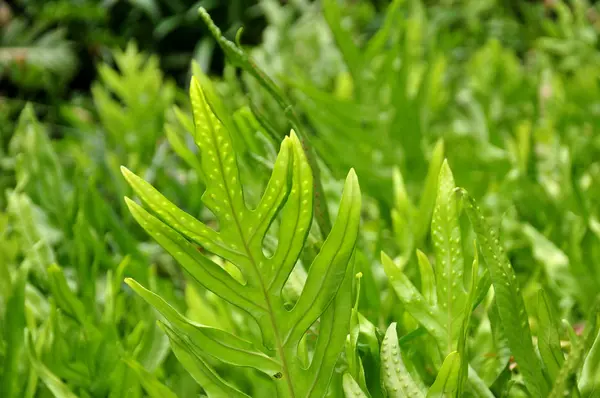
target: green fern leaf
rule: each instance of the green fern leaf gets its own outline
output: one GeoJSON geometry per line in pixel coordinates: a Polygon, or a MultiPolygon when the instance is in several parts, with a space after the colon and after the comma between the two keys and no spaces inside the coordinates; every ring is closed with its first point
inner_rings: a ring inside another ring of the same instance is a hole
{"type": "Polygon", "coordinates": [[[463,283],[464,261],[462,253],[461,236],[458,218],[458,206],[454,192],[455,186],[453,176],[447,162],[443,162],[440,173],[437,198],[432,220],[432,237],[436,256],[436,289],[440,308],[445,314],[445,327],[447,334],[447,353],[454,350],[460,334],[467,296],[463,283]]]}
{"type": "Polygon", "coordinates": [[[533,346],[532,337],[524,302],[517,283],[515,273],[500,243],[497,232],[490,227],[473,198],[464,190],[459,190],[465,202],[464,207],[475,232],[494,287],[499,314],[512,352],[524,377],[529,392],[534,396],[546,396],[549,389],[543,374],[540,360],[536,354],[533,346]]]}
{"type": "Polygon", "coordinates": [[[358,382],[359,386],[362,391],[367,391],[366,383],[363,365],[358,350],[358,343],[360,331],[360,322],[358,308],[360,293],[360,281],[362,277],[362,273],[358,273],[356,276],[356,300],[353,308],[352,309],[350,321],[350,332],[347,337],[345,347],[346,359],[348,363],[349,373],[353,381],[358,382]]]}
{"type": "MultiPolygon", "coordinates": [[[[445,356],[458,349],[464,351],[464,344],[459,348],[470,314],[478,298],[476,287],[481,281],[475,273],[468,293],[463,282],[464,265],[459,222],[459,211],[455,191],[454,179],[448,163],[444,161],[440,167],[435,204],[432,217],[431,228],[436,261],[435,271],[424,253],[417,251],[417,256],[421,278],[421,293],[417,289],[399,267],[395,265],[389,257],[382,252],[381,258],[383,266],[392,287],[408,312],[435,338],[441,353],[445,356]]],[[[482,386],[481,380],[475,371],[465,363],[460,373],[461,379],[468,373],[471,390],[476,389],[478,396],[487,397],[492,396],[491,392],[482,386]]]]}
{"type": "MultiPolygon", "coordinates": [[[[584,354],[595,337],[598,318],[598,314],[600,310],[600,301],[598,298],[590,313],[585,330],[582,336],[576,339],[567,358],[564,362],[556,377],[555,382],[548,396],[550,398],[557,398],[567,396],[573,389],[577,395],[579,395],[578,386],[571,383],[572,377],[584,361],[584,354]]],[[[591,392],[587,391],[585,397],[592,397],[597,396],[597,392],[591,392]]],[[[594,364],[595,368],[599,364],[594,364]]]]}
{"type": "Polygon", "coordinates": [[[347,398],[369,398],[363,391],[360,386],[348,372],[343,375],[343,385],[344,393],[347,398]]]}
{"type": "Polygon", "coordinates": [[[418,260],[422,283],[422,293],[418,291],[403,272],[392,261],[389,257],[382,253],[382,262],[386,273],[394,290],[407,309],[428,331],[436,340],[443,354],[447,355],[451,352],[456,350],[465,314],[467,295],[463,282],[464,262],[458,220],[458,207],[454,192],[455,187],[453,176],[448,164],[444,162],[441,167],[438,182],[438,189],[431,227],[436,258],[436,268],[435,273],[427,257],[421,252],[417,252],[418,260]]]}
{"type": "Polygon", "coordinates": [[[132,359],[129,359],[124,361],[135,373],[140,381],[140,382],[150,398],[177,398],[177,395],[165,385],[158,380],[154,375],[149,372],[138,362],[132,359]]]}
{"type": "Polygon", "coordinates": [[[339,5],[337,0],[324,0],[322,3],[322,11],[333,36],[354,81],[358,81],[362,77],[361,70],[363,57],[360,50],[352,40],[350,31],[346,29],[342,21],[342,9],[339,5]]]}
{"type": "Polygon", "coordinates": [[[381,347],[382,373],[383,384],[387,391],[389,398],[401,398],[408,397],[415,398],[424,397],[423,393],[408,371],[401,355],[396,329],[396,323],[392,323],[387,330],[381,347]]]}
{"type": "Polygon", "coordinates": [[[431,264],[428,258],[424,253],[417,249],[417,258],[419,267],[419,271],[421,279],[421,290],[424,297],[428,305],[435,307],[437,304],[436,286],[435,275],[431,264]]]}
{"type": "Polygon", "coordinates": [[[587,397],[594,398],[600,396],[600,330],[598,332],[590,350],[587,354],[584,362],[578,384],[579,389],[583,397],[587,397]]]}
{"type": "Polygon", "coordinates": [[[431,307],[428,306],[427,302],[420,292],[413,285],[408,278],[390,258],[383,252],[381,254],[381,260],[386,274],[392,287],[407,309],[427,330],[431,334],[439,341],[445,341],[445,329],[444,325],[440,320],[439,314],[433,312],[431,307]]]}
{"type": "Polygon", "coordinates": [[[53,264],[48,269],[50,289],[54,297],[59,308],[61,308],[64,312],[66,314],[75,320],[81,325],[86,325],[86,316],[85,307],[81,301],[77,298],[68,285],[65,277],[59,265],[53,264]]]}
{"type": "MultiPolygon", "coordinates": [[[[465,304],[465,311],[466,315],[464,318],[458,343],[457,351],[463,359],[469,358],[467,350],[467,343],[472,310],[475,308],[474,306],[477,290],[477,280],[479,273],[479,260],[476,242],[474,244],[474,249],[475,257],[471,269],[471,285],[468,297],[465,304]]],[[[461,397],[462,395],[465,382],[468,376],[468,362],[465,360],[461,360],[460,369],[456,392],[456,397],[461,397]]]]}
{"type": "Polygon", "coordinates": [[[282,396],[322,396],[325,392],[348,331],[351,303],[352,260],[359,227],[361,199],[356,175],[352,169],[346,180],[337,218],[329,235],[308,269],[306,282],[290,310],[285,305],[282,290],[301,254],[312,222],[313,176],[300,140],[293,132],[284,139],[264,194],[255,208],[249,209],[245,202],[235,154],[228,131],[213,112],[197,80],[193,78],[190,92],[195,122],[195,140],[201,152],[201,165],[208,182],[202,201],[219,219],[219,232],[215,231],[176,207],[148,183],[125,168],[123,174],[136,193],[151,210],[152,214],[126,197],[131,213],[141,226],[181,264],[192,283],[202,286],[243,310],[258,323],[262,334],[259,342],[240,340],[210,328],[193,325],[156,296],[130,281],[130,285],[165,316],[172,338],[193,341],[179,347],[189,355],[193,352],[215,357],[228,363],[237,357],[236,365],[254,367],[264,371],[279,371],[282,377],[274,379],[282,396]],[[320,321],[319,334],[310,365],[306,368],[298,356],[298,346],[307,331],[316,321],[320,321]],[[263,253],[263,240],[278,213],[281,217],[277,247],[270,258],[263,253]],[[236,270],[224,269],[199,251],[199,247],[232,263],[236,270]],[[262,360],[251,365],[250,355],[262,360]],[[227,350],[214,348],[226,342],[227,350]]]}
{"type": "Polygon", "coordinates": [[[225,331],[192,322],[179,313],[159,296],[144,288],[132,279],[126,279],[126,283],[139,295],[162,314],[168,322],[172,330],[190,342],[197,350],[201,350],[206,354],[219,358],[232,365],[254,367],[270,376],[281,371],[281,366],[271,358],[256,349],[253,344],[225,331]]]}
{"type": "Polygon", "coordinates": [[[557,323],[555,319],[553,310],[550,308],[550,304],[543,290],[540,289],[538,296],[538,314],[539,320],[538,347],[541,358],[552,384],[564,362],[564,357],[560,345],[560,338],[557,323]]]}
{"type": "Polygon", "coordinates": [[[320,177],[320,170],[318,165],[315,151],[310,142],[308,135],[304,133],[303,126],[291,103],[277,86],[273,80],[257,66],[255,62],[237,45],[224,37],[219,28],[215,25],[207,11],[201,6],[199,12],[201,17],[230,61],[247,72],[255,78],[263,88],[265,88],[277,103],[301,139],[302,145],[315,178],[314,185],[315,194],[314,209],[314,213],[321,232],[324,236],[328,235],[331,229],[331,221],[327,205],[324,201],[324,192],[322,183],[320,177]]]}
{"type": "Polygon", "coordinates": [[[35,351],[34,343],[30,334],[31,333],[26,333],[25,339],[26,347],[31,364],[36,373],[56,398],[79,398],[68,387],[39,360],[35,351]]]}
{"type": "Polygon", "coordinates": [[[425,237],[429,228],[436,202],[436,195],[438,188],[440,172],[444,161],[444,141],[440,139],[436,144],[433,150],[419,205],[416,226],[417,230],[415,234],[417,242],[421,242],[425,237]]]}
{"type": "Polygon", "coordinates": [[[184,367],[191,375],[203,388],[209,397],[214,398],[249,398],[249,396],[243,393],[228,383],[220,377],[202,357],[201,355],[196,352],[189,342],[182,338],[167,325],[159,322],[161,327],[169,337],[172,349],[175,355],[184,367]]]}
{"type": "Polygon", "coordinates": [[[461,369],[461,358],[459,353],[453,350],[445,359],[433,384],[428,391],[427,398],[442,398],[456,391],[458,386],[460,367],[461,369]]]}

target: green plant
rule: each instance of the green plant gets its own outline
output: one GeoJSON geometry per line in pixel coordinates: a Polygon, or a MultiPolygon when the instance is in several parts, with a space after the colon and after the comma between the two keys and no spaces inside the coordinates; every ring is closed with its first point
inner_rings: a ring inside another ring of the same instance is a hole
{"type": "MultiPolygon", "coordinates": [[[[345,326],[344,335],[348,334],[341,366],[348,369],[329,386],[329,394],[336,396],[343,389],[348,394],[368,396],[372,394],[394,396],[396,391],[408,394],[439,396],[447,395],[460,396],[466,395],[488,397],[500,390],[502,394],[508,394],[517,381],[510,378],[502,380],[509,358],[498,359],[490,369],[478,355],[483,355],[468,344],[469,331],[473,324],[490,326],[493,334],[486,337],[495,343],[508,347],[518,364],[524,390],[535,396],[543,396],[567,392],[576,386],[567,382],[590,348],[591,337],[596,334],[595,323],[591,322],[586,329],[586,337],[573,341],[573,350],[566,361],[560,361],[562,350],[556,342],[560,332],[553,321],[549,320],[546,301],[542,300],[538,306],[538,315],[543,326],[537,336],[540,356],[535,352],[526,308],[516,278],[511,276],[512,268],[501,247],[495,229],[488,226],[474,203],[464,194],[466,211],[470,218],[477,241],[473,252],[474,260],[468,280],[469,289],[461,289],[465,272],[461,229],[459,221],[460,208],[452,175],[447,164],[442,165],[440,179],[436,177],[443,151],[441,144],[433,152],[433,158],[418,212],[408,198],[401,173],[396,172],[396,201],[393,218],[401,249],[401,267],[409,267],[414,262],[410,253],[418,245],[425,243],[427,225],[432,216],[432,239],[436,268],[435,273],[426,255],[420,251],[417,256],[421,279],[422,296],[410,280],[386,255],[381,258],[391,285],[403,306],[403,312],[412,316],[421,326],[412,331],[408,330],[407,338],[421,340],[417,343],[422,351],[407,357],[399,353],[403,348],[394,332],[395,327],[389,329],[379,354],[360,352],[360,343],[377,341],[374,325],[359,314],[357,301],[350,313],[350,324],[345,326]],[[362,361],[374,358],[379,361],[375,369],[365,368],[362,361]],[[485,313],[473,317],[472,312],[486,299],[485,313]],[[478,253],[480,247],[486,268],[479,273],[478,253]],[[439,352],[423,348],[427,341],[435,341],[439,352]],[[380,367],[383,389],[374,386],[373,380],[379,373],[380,367]],[[416,228],[412,235],[402,230],[406,225],[416,228]],[[434,206],[432,191],[436,185],[438,191],[434,206]],[[434,378],[424,370],[434,368],[434,378]],[[494,285],[494,294],[488,293],[490,285],[494,285]],[[472,360],[476,367],[469,366],[472,360]]],[[[237,45],[223,38],[204,12],[204,18],[219,43],[235,63],[255,78],[286,114],[289,122],[296,128],[301,126],[289,100],[276,86],[237,45]]],[[[188,217],[179,212],[148,186],[135,190],[154,210],[163,221],[209,252],[215,241],[206,242],[202,236],[206,230],[196,234],[178,220],[181,216],[188,221],[188,217]],[[163,204],[151,206],[153,201],[163,204]]],[[[191,365],[192,354],[200,345],[184,345],[187,340],[177,335],[172,323],[188,327],[187,337],[192,341],[190,324],[158,298],[134,282],[130,282],[135,290],[156,306],[162,307],[171,329],[170,334],[172,344],[187,353],[180,351],[179,359],[191,365]]],[[[220,106],[211,106],[195,100],[196,141],[200,147],[208,144],[198,140],[198,133],[211,128],[197,124],[199,120],[206,122],[208,117],[198,113],[198,108],[219,113],[220,106]]],[[[211,250],[228,260],[223,265],[225,272],[247,283],[245,271],[236,267],[236,258],[228,258],[227,253],[211,250]]],[[[527,172],[526,141],[520,141],[517,146],[509,149],[521,151],[516,158],[516,167],[527,172]]],[[[153,219],[131,203],[133,212],[150,233],[161,224],[152,224],[153,219]]],[[[491,86],[489,82],[490,76],[482,76],[481,80],[473,82],[473,92],[489,92],[491,86]]],[[[488,53],[481,52],[483,58],[493,56],[502,59],[511,56],[502,53],[492,41],[488,53]]],[[[488,140],[493,140],[500,132],[492,131],[478,139],[481,146],[489,146],[488,140]]],[[[234,354],[218,354],[219,360],[243,366],[243,358],[233,363],[234,354]]],[[[261,336],[256,342],[269,343],[264,334],[265,324],[256,321],[263,335],[254,330],[254,337],[261,336]]],[[[212,156],[208,151],[201,155],[204,176],[213,165],[207,164],[206,156],[212,156]]],[[[289,382],[287,391],[277,388],[278,394],[295,394],[294,382],[289,382]]],[[[134,187],[142,181],[124,172],[134,187]]],[[[206,150],[219,153],[219,148],[226,149],[230,146],[226,144],[206,150]]],[[[505,92],[504,97],[518,96],[514,88],[505,92]]],[[[419,145],[418,140],[416,146],[401,145],[413,153],[419,145]]],[[[195,333],[197,341],[205,341],[207,335],[195,333]]],[[[229,301],[243,307],[226,293],[220,292],[229,301]]],[[[491,105],[483,110],[487,117],[492,117],[491,105]]],[[[221,223],[232,213],[220,215],[216,213],[221,223]]],[[[179,251],[196,254],[191,246],[179,251]]],[[[288,372],[280,372],[284,381],[292,375],[288,372]]],[[[196,376],[201,385],[207,383],[208,379],[196,376]]],[[[311,281],[312,266],[308,271],[307,284],[311,281]]],[[[220,123],[218,119],[207,122],[209,126],[220,123]]],[[[177,254],[178,247],[171,247],[170,252],[177,254]]],[[[236,387],[245,384],[235,378],[236,387]]],[[[407,64],[407,74],[415,69],[407,64]]],[[[204,195],[210,195],[210,182],[204,195]]],[[[587,375],[580,384],[587,386],[587,375]]],[[[168,247],[171,242],[163,240],[162,244],[168,247]]],[[[403,322],[404,326],[410,328],[411,322],[403,322]]],[[[221,388],[232,393],[224,383],[221,388]]],[[[312,320],[306,322],[305,329],[311,325],[312,320]]],[[[278,159],[272,173],[277,172],[278,159]]],[[[229,236],[230,241],[235,242],[235,236],[229,236]]],[[[315,347],[318,353],[320,337],[315,347]]],[[[412,9],[419,15],[418,6],[412,9]]],[[[351,109],[344,103],[345,112],[351,109]]],[[[312,170],[319,166],[312,162],[312,170]]],[[[354,76],[360,76],[359,67],[354,76]]],[[[159,236],[171,230],[162,230],[159,236]]],[[[334,125],[329,120],[324,125],[334,125]]],[[[327,239],[321,251],[327,247],[327,239]]],[[[253,385],[247,391],[255,391],[253,385]]],[[[334,7],[333,2],[326,7],[334,7]]],[[[365,99],[368,95],[358,95],[365,99]]],[[[394,8],[389,14],[394,15],[394,8]]]]}
{"type": "Polygon", "coordinates": [[[348,287],[352,272],[351,260],[358,230],[360,206],[360,193],[356,176],[352,170],[348,175],[338,217],[319,253],[307,269],[306,282],[295,302],[282,295],[282,290],[299,257],[312,222],[312,174],[300,142],[295,134],[284,140],[264,195],[255,209],[249,209],[244,201],[237,165],[229,134],[214,114],[197,80],[193,80],[190,93],[194,113],[196,142],[202,152],[202,168],[208,179],[203,201],[219,220],[218,233],[177,208],[145,182],[124,168],[124,175],[137,193],[159,218],[153,216],[128,199],[128,204],[136,220],[177,259],[190,277],[190,282],[200,285],[243,310],[257,323],[261,334],[240,339],[220,330],[192,324],[157,297],[131,280],[130,285],[165,316],[167,323],[165,327],[180,360],[203,386],[213,385],[215,394],[243,394],[213,374],[204,357],[210,355],[232,365],[250,366],[275,378],[278,392],[283,396],[320,396],[325,393],[347,331],[351,291],[348,287]],[[278,244],[274,252],[266,257],[262,241],[280,209],[281,215],[278,244]],[[310,361],[305,339],[306,331],[319,319],[319,335],[310,361]],[[199,252],[194,244],[232,264],[224,269],[199,252]],[[220,346],[230,346],[224,352],[220,346]],[[340,285],[345,287],[337,295],[340,285]]]}
{"type": "MultiPolygon", "coordinates": [[[[7,26],[2,26],[3,34],[0,43],[0,79],[6,78],[27,90],[38,89],[44,89],[52,92],[62,90],[67,82],[72,78],[77,66],[77,62],[72,45],[65,36],[65,31],[60,29],[48,29],[43,22],[30,27],[24,20],[18,18],[6,22],[7,26]]],[[[3,7],[7,6],[2,3],[3,7]]]]}
{"type": "Polygon", "coordinates": [[[136,44],[130,43],[125,51],[115,53],[115,61],[118,71],[106,65],[99,66],[100,82],[92,87],[92,94],[101,120],[108,134],[109,146],[116,148],[120,148],[123,153],[134,157],[127,160],[136,167],[138,162],[149,164],[149,159],[142,156],[154,156],[158,140],[165,122],[165,111],[173,105],[176,90],[171,82],[163,82],[162,74],[158,66],[158,60],[155,56],[148,58],[137,50],[136,44]],[[145,122],[140,124],[140,119],[145,122]]]}
{"type": "Polygon", "coordinates": [[[116,66],[101,64],[91,99],[84,93],[59,109],[9,100],[9,108],[22,114],[15,126],[4,112],[0,186],[0,395],[10,397],[186,397],[190,396],[443,397],[596,397],[598,389],[599,347],[598,307],[600,228],[598,101],[600,68],[594,63],[597,8],[587,2],[403,1],[293,1],[283,4],[268,0],[243,15],[268,17],[262,45],[246,48],[247,36],[219,30],[206,11],[192,13],[186,3],[141,2],[62,9],[63,0],[43,3],[27,0],[26,13],[50,21],[64,21],[68,33],[91,7],[102,11],[135,8],[128,18],[141,18],[125,35],[148,29],[147,21],[159,21],[173,10],[186,15],[151,28],[167,33],[155,45],[193,21],[204,20],[216,42],[203,37],[200,54],[191,65],[191,104],[162,71],[173,67],[173,58],[148,57],[133,47],[115,53],[116,66]],[[222,77],[210,76],[207,67],[216,43],[229,59],[222,77]]]}

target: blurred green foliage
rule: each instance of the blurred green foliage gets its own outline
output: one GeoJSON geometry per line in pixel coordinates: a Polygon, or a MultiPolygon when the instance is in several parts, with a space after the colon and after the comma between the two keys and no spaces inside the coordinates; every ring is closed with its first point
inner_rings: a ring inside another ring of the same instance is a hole
{"type": "Polygon", "coordinates": [[[600,354],[597,297],[600,286],[600,5],[587,0],[515,1],[508,0],[278,1],[32,1],[0,2],[0,189],[0,397],[114,397],[263,396],[303,396],[310,379],[318,386],[314,396],[510,396],[597,397],[600,354]],[[248,208],[276,200],[260,242],[247,252],[268,259],[298,230],[291,223],[292,190],[301,183],[291,172],[300,163],[313,173],[312,199],[294,209],[314,214],[296,250],[281,295],[252,290],[271,270],[250,273],[243,260],[210,246],[255,244],[233,233],[218,198],[227,205],[227,197],[210,198],[220,184],[237,184],[248,208]],[[252,281],[242,289],[258,303],[280,299],[282,311],[250,315],[218,287],[218,281],[252,281]],[[361,216],[351,261],[319,263],[319,253],[334,253],[331,241],[353,238],[332,220],[357,222],[361,216]],[[170,202],[148,203],[154,217],[130,203],[137,218],[146,213],[153,227],[136,222],[122,197],[145,200],[143,179],[170,202]],[[356,170],[362,198],[360,215],[343,204],[343,179],[352,167],[356,170]],[[286,331],[294,319],[304,328],[293,335],[294,349],[273,349],[267,318],[286,331]],[[239,175],[216,180],[209,150],[226,151],[235,160],[239,175]],[[170,201],[187,220],[217,231],[222,240],[201,241],[172,215],[170,201]],[[185,237],[190,261],[160,237],[159,226],[185,237]],[[217,124],[232,148],[205,142],[197,134],[217,124]],[[269,200],[269,176],[288,174],[284,196],[269,200]],[[192,106],[184,90],[192,75],[200,84],[205,102],[192,106]],[[288,309],[309,299],[314,299],[304,316],[286,315],[288,309]],[[118,168],[123,165],[140,177],[132,190],[118,168]],[[209,282],[193,277],[206,268],[220,275],[209,282]],[[335,269],[335,277],[315,278],[311,263],[320,271],[335,269]],[[334,280],[340,283],[318,291],[315,283],[334,280]],[[331,331],[331,348],[320,352],[327,331],[331,331]],[[304,369],[312,361],[326,364],[318,370],[304,369]],[[286,357],[299,362],[284,371],[286,357]],[[215,21],[197,12],[202,5],[215,21]],[[250,365],[245,354],[261,360],[250,365]]]}
{"type": "Polygon", "coordinates": [[[217,68],[223,63],[222,56],[213,57],[214,44],[205,37],[206,29],[200,22],[197,10],[200,5],[212,11],[221,25],[233,29],[243,25],[251,26],[250,33],[254,35],[254,42],[258,42],[263,23],[259,12],[247,12],[257,5],[255,0],[234,0],[223,2],[208,0],[199,1],[183,0],[102,1],[88,0],[18,0],[12,2],[0,1],[0,85],[1,89],[0,108],[3,123],[0,129],[0,141],[4,149],[14,127],[12,123],[26,102],[31,102],[38,113],[44,113],[48,123],[64,126],[65,122],[61,110],[71,100],[86,100],[85,94],[97,77],[96,63],[111,61],[113,51],[135,42],[142,51],[159,55],[157,61],[166,73],[181,83],[186,82],[190,59],[194,59],[207,68],[217,68]]]}

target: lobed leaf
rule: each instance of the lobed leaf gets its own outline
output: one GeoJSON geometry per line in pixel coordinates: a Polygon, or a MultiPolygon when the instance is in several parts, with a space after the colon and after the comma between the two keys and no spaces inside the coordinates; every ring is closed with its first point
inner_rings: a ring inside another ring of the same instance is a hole
{"type": "Polygon", "coordinates": [[[200,84],[196,78],[192,77],[190,89],[190,98],[193,112],[195,128],[194,139],[197,145],[202,149],[201,156],[202,169],[206,172],[206,178],[213,183],[207,185],[206,190],[203,196],[203,201],[220,220],[227,221],[221,224],[221,233],[231,238],[235,235],[237,226],[235,220],[243,219],[249,214],[244,201],[238,167],[230,135],[226,131],[224,125],[211,110],[200,84]]]}
{"type": "Polygon", "coordinates": [[[255,367],[266,373],[281,375],[272,380],[283,395],[320,397],[326,392],[348,331],[350,313],[352,261],[360,222],[361,196],[356,174],[350,169],[343,191],[337,219],[308,270],[306,280],[294,306],[289,310],[284,304],[283,289],[302,253],[312,221],[313,177],[306,153],[300,140],[293,131],[284,139],[269,182],[256,208],[250,210],[245,203],[235,154],[227,127],[215,113],[196,79],[192,79],[191,96],[196,130],[195,140],[200,149],[201,165],[207,178],[206,189],[202,199],[219,220],[219,232],[212,230],[176,207],[149,184],[123,167],[123,174],[134,190],[155,214],[151,214],[127,197],[126,202],[133,216],[144,229],[182,265],[191,282],[200,285],[245,311],[258,322],[262,339],[251,336],[252,342],[237,338],[218,329],[191,323],[161,299],[130,280],[130,286],[165,316],[168,322],[172,344],[178,344],[192,371],[202,373],[196,379],[213,384],[214,378],[203,362],[202,356],[214,357],[233,365],[255,367]],[[319,334],[310,365],[302,341],[307,330],[319,320],[319,334]],[[279,240],[273,255],[269,258],[262,250],[269,226],[278,221],[279,240]],[[228,261],[222,268],[200,252],[208,251],[228,261]]]}
{"type": "Polygon", "coordinates": [[[294,159],[292,167],[292,186],[281,212],[282,217],[285,221],[279,231],[278,244],[274,254],[270,259],[266,259],[269,268],[273,275],[268,279],[267,286],[269,293],[278,296],[283,288],[302,251],[309,232],[312,221],[313,198],[312,191],[313,179],[310,166],[298,138],[293,131],[290,135],[291,151],[294,159]]]}
{"type": "Polygon", "coordinates": [[[231,303],[251,313],[261,314],[267,310],[259,304],[262,300],[258,298],[257,293],[242,285],[222,268],[198,252],[198,250],[183,237],[158,219],[150,214],[130,199],[126,198],[127,204],[133,216],[144,229],[163,247],[174,257],[195,282],[214,292],[231,303]]]}
{"type": "Polygon", "coordinates": [[[157,190],[144,180],[122,165],[121,170],[123,175],[135,192],[161,219],[166,224],[172,228],[177,232],[203,248],[230,261],[234,261],[245,258],[244,254],[225,243],[218,233],[205,225],[192,216],[178,208],[161,194],[157,190]]]}

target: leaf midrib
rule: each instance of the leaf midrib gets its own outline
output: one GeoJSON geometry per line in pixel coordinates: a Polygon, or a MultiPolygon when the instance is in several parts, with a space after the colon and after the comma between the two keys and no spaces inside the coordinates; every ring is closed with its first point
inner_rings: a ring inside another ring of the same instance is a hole
{"type": "Polygon", "coordinates": [[[444,271],[446,275],[446,287],[446,307],[447,307],[445,323],[446,324],[448,341],[447,340],[448,347],[447,345],[448,352],[452,352],[453,344],[452,330],[453,318],[453,308],[452,291],[451,287],[452,283],[452,243],[452,234],[453,230],[452,221],[452,217],[450,216],[451,204],[447,200],[444,204],[443,218],[441,213],[440,216],[440,222],[442,219],[444,224],[443,233],[443,239],[445,239],[444,246],[444,252],[445,264],[444,271]]]}
{"type": "MultiPolygon", "coordinates": [[[[272,326],[278,353],[282,362],[282,371],[292,398],[296,397],[290,376],[289,369],[281,340],[280,334],[274,314],[273,307],[259,269],[252,252],[249,247],[247,242],[244,237],[238,215],[233,206],[233,202],[230,193],[227,179],[225,177],[223,163],[219,147],[216,144],[215,149],[220,170],[222,175],[229,206],[240,238],[254,271],[257,276],[267,309],[268,316],[272,326]]],[[[213,140],[213,142],[217,142],[215,135],[214,127],[212,123],[208,123],[213,140]]],[[[202,105],[204,109],[205,115],[209,115],[210,110],[207,107],[206,101],[202,101],[202,105]]]]}

